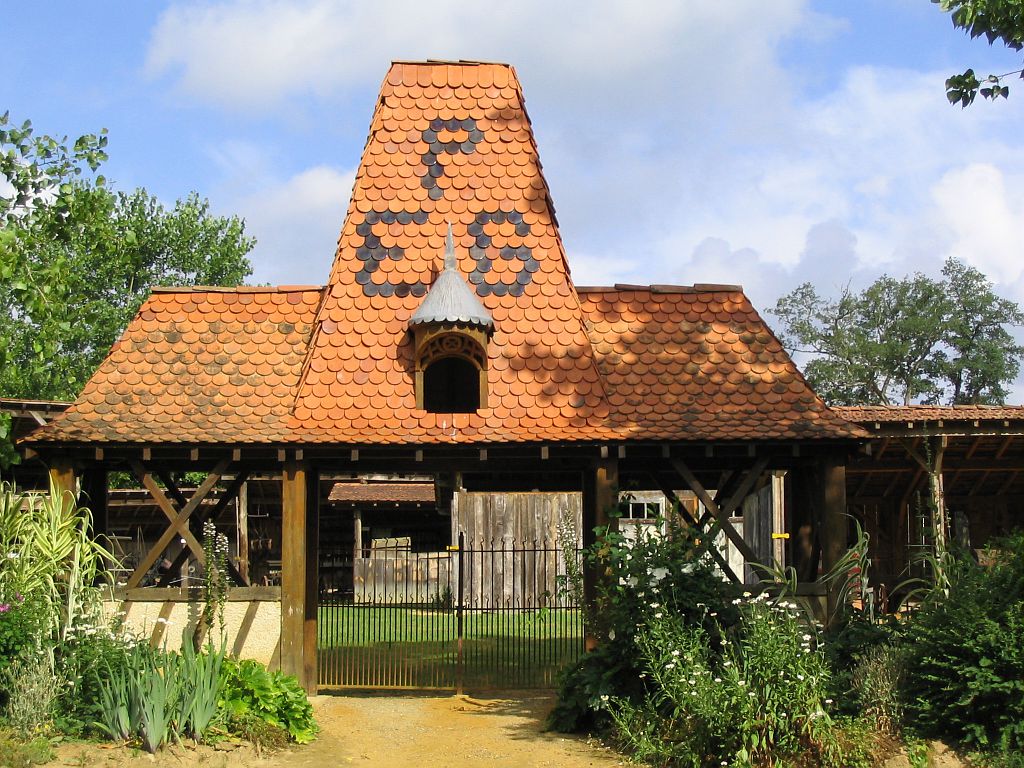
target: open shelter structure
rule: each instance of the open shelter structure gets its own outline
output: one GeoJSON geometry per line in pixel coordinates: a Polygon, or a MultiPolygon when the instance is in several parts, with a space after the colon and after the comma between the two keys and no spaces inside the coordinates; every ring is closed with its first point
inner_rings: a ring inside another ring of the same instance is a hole
{"type": "Polygon", "coordinates": [[[789,560],[808,582],[843,552],[846,542],[846,462],[867,432],[828,408],[809,385],[739,286],[702,284],[583,287],[574,285],[518,79],[508,65],[472,62],[395,62],[383,82],[328,280],[321,286],[155,289],[73,404],[20,443],[44,460],[60,484],[88,494],[98,530],[104,530],[105,479],[111,471],[132,471],[167,517],[166,529],[127,580],[132,589],[180,538],[193,559],[204,559],[197,535],[202,519],[214,519],[253,473],[280,478],[282,516],[280,664],[313,691],[318,687],[318,531],[327,507],[317,479],[322,473],[433,475],[444,487],[484,491],[509,490],[581,491],[584,539],[609,518],[620,489],[690,490],[708,512],[696,525],[716,521],[749,561],[759,558],[729,523],[729,515],[774,472],[787,471],[785,522],[789,560]],[[180,491],[172,473],[187,470],[207,473],[190,497],[180,491]]]}

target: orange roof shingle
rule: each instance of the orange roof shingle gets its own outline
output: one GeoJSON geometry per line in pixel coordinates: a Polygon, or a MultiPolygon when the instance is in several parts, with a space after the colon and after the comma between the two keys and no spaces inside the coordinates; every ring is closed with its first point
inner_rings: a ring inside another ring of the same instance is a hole
{"type": "Polygon", "coordinates": [[[251,288],[158,290],[152,293],[70,409],[33,434],[32,441],[115,442],[273,442],[285,439],[295,392],[322,289],[270,289],[251,288]]]}
{"type": "Polygon", "coordinates": [[[392,483],[370,482],[338,482],[333,485],[329,497],[330,502],[383,502],[406,503],[426,503],[433,504],[435,500],[435,490],[433,482],[402,482],[392,483]]]}
{"type": "Polygon", "coordinates": [[[832,406],[835,412],[848,421],[860,423],[877,422],[881,423],[900,422],[918,422],[994,420],[1024,420],[1024,406],[1000,405],[954,405],[950,406],[918,405],[901,406],[891,405],[863,405],[859,406],[832,406]]]}
{"type": "Polygon", "coordinates": [[[865,434],[829,411],[811,389],[738,287],[576,289],[573,285],[517,76],[508,65],[468,63],[395,63],[382,86],[327,286],[320,289],[247,289],[154,293],[71,409],[32,440],[344,443],[349,444],[420,444],[651,439],[660,440],[844,439],[865,434]],[[447,225],[452,224],[458,269],[495,323],[488,351],[488,402],[476,413],[442,414],[416,409],[413,350],[408,322],[441,271],[447,225]]]}

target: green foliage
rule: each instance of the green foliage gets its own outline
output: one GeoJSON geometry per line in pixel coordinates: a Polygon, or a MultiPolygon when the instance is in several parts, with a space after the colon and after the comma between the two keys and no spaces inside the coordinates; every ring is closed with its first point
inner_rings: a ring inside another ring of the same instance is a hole
{"type": "Polygon", "coordinates": [[[929,402],[1002,404],[1024,358],[1024,348],[1017,344],[1005,327],[1024,323],[1024,314],[1015,302],[996,296],[984,274],[952,258],[945,263],[941,281],[918,274],[898,280],[884,275],[859,294],[846,288],[836,301],[819,296],[815,288],[807,283],[779,299],[773,312],[783,323],[782,341],[792,350],[814,355],[804,370],[810,382],[826,400],[836,404],[883,404],[929,402]]]}
{"type": "Polygon", "coordinates": [[[0,575],[0,600],[8,600],[6,596],[20,594],[40,605],[59,641],[66,639],[71,627],[81,621],[91,621],[99,615],[100,592],[92,586],[104,576],[103,562],[112,556],[91,534],[91,513],[85,508],[78,507],[71,492],[60,493],[53,485],[48,495],[21,495],[9,483],[0,483],[0,575]]]}
{"type": "Polygon", "coordinates": [[[899,734],[903,719],[903,701],[902,690],[905,683],[906,665],[906,651],[898,645],[887,643],[869,647],[860,657],[851,676],[851,686],[856,695],[857,704],[861,714],[879,732],[894,735],[899,734]]]}
{"type": "Polygon", "coordinates": [[[314,739],[318,731],[313,715],[312,707],[305,693],[294,676],[285,675],[279,671],[271,672],[263,665],[253,660],[239,660],[226,659],[222,671],[222,689],[220,706],[228,718],[244,718],[249,715],[257,717],[272,725],[284,729],[296,743],[308,743],[314,739]]]}
{"type": "Polygon", "coordinates": [[[218,651],[210,644],[203,653],[195,653],[191,638],[184,637],[180,654],[153,648],[142,642],[126,646],[119,658],[109,663],[97,676],[99,696],[99,726],[114,740],[137,738],[148,752],[154,753],[167,743],[184,735],[201,741],[217,712],[225,652],[223,645],[218,651]]]}
{"type": "MultiPolygon", "coordinates": [[[[129,192],[113,191],[96,171],[107,158],[105,133],[83,136],[75,140],[36,135],[29,121],[15,127],[6,113],[0,117],[0,176],[11,184],[0,196],[0,396],[63,399],[73,399],[115,342],[154,285],[238,285],[252,272],[246,255],[254,245],[239,218],[212,215],[208,201],[193,193],[168,208],[142,188],[129,192]]],[[[10,441],[0,435],[0,462],[10,461],[10,441]]]]}
{"type": "Polygon", "coordinates": [[[600,645],[563,672],[560,680],[558,701],[549,718],[549,726],[555,730],[569,732],[601,728],[609,724],[606,702],[609,698],[636,699],[644,695],[634,638],[642,628],[666,615],[675,616],[686,625],[703,626],[709,634],[717,633],[720,626],[729,626],[739,619],[731,600],[736,594],[736,589],[720,577],[708,552],[714,534],[704,537],[671,520],[664,536],[642,534],[633,542],[612,528],[600,529],[597,541],[585,554],[585,563],[598,575],[596,603],[585,618],[600,645]]]}
{"type": "Polygon", "coordinates": [[[27,741],[23,738],[8,731],[0,730],[0,766],[15,768],[28,768],[33,765],[42,765],[49,762],[53,759],[53,753],[49,742],[43,737],[36,737],[27,741]]]}
{"type": "Polygon", "coordinates": [[[1017,534],[991,553],[992,565],[982,566],[966,556],[952,562],[948,572],[948,594],[937,593],[917,611],[909,625],[906,650],[907,665],[906,688],[908,721],[923,735],[951,737],[982,749],[1008,752],[1024,750],[1024,534],[1017,534]]]}
{"type": "Polygon", "coordinates": [[[618,740],[637,758],[658,765],[698,766],[713,765],[767,765],[786,760],[825,766],[868,765],[868,754],[861,738],[853,738],[828,714],[832,701],[827,698],[829,672],[816,630],[802,622],[797,605],[784,601],[771,605],[762,595],[744,604],[739,625],[714,637],[699,625],[688,624],[668,614],[654,620],[637,635],[636,643],[648,692],[642,702],[614,699],[609,702],[618,740]]]}
{"type": "Polygon", "coordinates": [[[203,579],[204,606],[196,632],[204,632],[209,636],[212,632],[215,617],[217,619],[221,638],[225,636],[225,611],[230,584],[230,578],[228,568],[228,542],[226,536],[217,532],[214,523],[210,520],[203,522],[203,547],[206,564],[203,579]]]}
{"type": "Polygon", "coordinates": [[[246,711],[236,715],[229,715],[226,720],[226,728],[229,733],[252,743],[256,748],[258,752],[266,750],[271,751],[282,749],[290,743],[290,735],[285,729],[273,724],[250,712],[246,711]]]}
{"type": "MultiPolygon", "coordinates": [[[[932,0],[942,11],[950,14],[954,27],[965,31],[972,38],[985,37],[990,45],[1001,41],[1009,50],[1020,51],[1024,45],[1024,5],[1018,0],[932,0]]],[[[1007,97],[1010,89],[1004,83],[1006,78],[1013,76],[1024,76],[1024,71],[1018,70],[999,75],[989,75],[980,80],[972,68],[946,79],[946,91],[949,102],[965,107],[971,104],[979,93],[985,98],[993,100],[1007,97]]]]}
{"type": "MultiPolygon", "coordinates": [[[[22,595],[16,593],[8,598],[9,602],[0,602],[0,681],[12,663],[19,659],[32,654],[38,649],[40,638],[47,628],[45,619],[46,613],[32,600],[26,601],[22,595]]],[[[6,692],[0,683],[0,706],[6,702],[6,692]]]]}

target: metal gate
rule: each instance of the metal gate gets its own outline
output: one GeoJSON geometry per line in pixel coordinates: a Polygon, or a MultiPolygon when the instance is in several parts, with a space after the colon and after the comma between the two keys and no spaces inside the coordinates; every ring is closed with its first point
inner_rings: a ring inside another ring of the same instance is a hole
{"type": "Polygon", "coordinates": [[[338,591],[320,595],[318,622],[319,685],[322,689],[367,688],[481,690],[552,687],[562,666],[576,660],[583,651],[583,619],[570,590],[565,590],[566,564],[563,552],[555,545],[502,542],[467,549],[460,534],[460,544],[446,552],[420,553],[396,551],[354,560],[351,594],[338,591]]]}

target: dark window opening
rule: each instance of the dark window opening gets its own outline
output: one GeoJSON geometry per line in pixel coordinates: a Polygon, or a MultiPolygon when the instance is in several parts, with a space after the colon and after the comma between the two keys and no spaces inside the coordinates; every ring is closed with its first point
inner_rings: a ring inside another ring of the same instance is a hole
{"type": "Polygon", "coordinates": [[[480,374],[475,365],[460,357],[445,357],[429,365],[423,373],[423,381],[424,409],[430,412],[443,413],[468,413],[477,411],[480,406],[480,374]]]}

